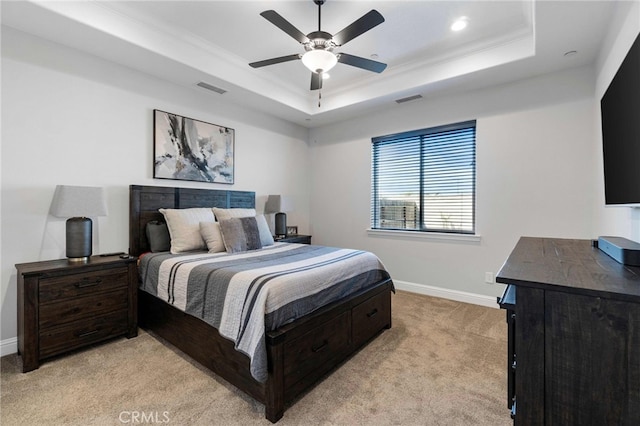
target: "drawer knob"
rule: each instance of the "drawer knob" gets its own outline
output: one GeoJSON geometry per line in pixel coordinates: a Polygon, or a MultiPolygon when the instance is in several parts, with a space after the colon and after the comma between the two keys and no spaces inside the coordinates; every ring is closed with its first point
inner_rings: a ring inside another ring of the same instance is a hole
{"type": "Polygon", "coordinates": [[[83,279],[83,280],[74,284],[76,288],[84,288],[96,286],[102,283],[102,279],[99,278],[94,281],[88,281],[87,279],[83,279]]]}
{"type": "Polygon", "coordinates": [[[316,347],[313,347],[311,348],[312,352],[317,353],[322,351],[328,347],[328,340],[325,339],[322,344],[316,347]]]}
{"type": "Polygon", "coordinates": [[[376,307],[374,310],[367,314],[367,317],[370,318],[374,316],[378,313],[378,309],[376,307]]]}

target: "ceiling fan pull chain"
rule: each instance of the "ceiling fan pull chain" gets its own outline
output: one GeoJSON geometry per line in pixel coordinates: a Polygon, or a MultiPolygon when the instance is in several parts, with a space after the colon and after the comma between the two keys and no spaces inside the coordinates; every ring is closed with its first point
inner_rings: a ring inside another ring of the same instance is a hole
{"type": "Polygon", "coordinates": [[[321,92],[320,89],[318,93],[319,95],[318,106],[320,109],[321,105],[321,92]]]}

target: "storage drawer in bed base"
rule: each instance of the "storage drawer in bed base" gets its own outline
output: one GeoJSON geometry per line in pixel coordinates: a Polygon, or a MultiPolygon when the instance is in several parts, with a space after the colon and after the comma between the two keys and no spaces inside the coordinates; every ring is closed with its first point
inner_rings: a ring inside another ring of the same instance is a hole
{"type": "Polygon", "coordinates": [[[264,404],[266,418],[275,423],[283,416],[285,404],[290,402],[349,357],[369,340],[386,328],[391,328],[391,292],[394,286],[389,278],[366,290],[334,303],[267,334],[266,338],[269,375],[266,383],[259,383],[252,378],[249,371],[249,358],[234,349],[233,342],[220,336],[217,330],[199,319],[187,314],[143,291],[139,292],[139,320],[140,326],[163,338],[232,384],[264,404]],[[315,331],[321,331],[325,337],[335,334],[337,338],[327,338],[327,344],[333,346],[334,351],[325,353],[316,340],[305,338],[315,331]],[[374,324],[380,328],[375,331],[370,321],[363,323],[361,317],[376,310],[374,324]],[[355,310],[361,330],[356,333],[360,338],[354,340],[352,315],[355,310]],[[304,370],[300,370],[290,363],[298,361],[305,358],[304,370]],[[312,344],[309,355],[304,345],[312,344]]]}

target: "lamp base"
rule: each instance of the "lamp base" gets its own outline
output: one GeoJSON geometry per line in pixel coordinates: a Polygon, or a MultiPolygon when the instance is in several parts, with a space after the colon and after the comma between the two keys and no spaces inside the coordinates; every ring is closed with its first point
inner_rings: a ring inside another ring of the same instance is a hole
{"type": "Polygon", "coordinates": [[[275,214],[275,231],[276,237],[285,237],[287,233],[286,232],[286,214],[281,212],[275,214]]]}
{"type": "Polygon", "coordinates": [[[66,255],[71,262],[86,262],[92,253],[92,221],[90,218],[82,217],[74,217],[66,220],[66,255]]]}

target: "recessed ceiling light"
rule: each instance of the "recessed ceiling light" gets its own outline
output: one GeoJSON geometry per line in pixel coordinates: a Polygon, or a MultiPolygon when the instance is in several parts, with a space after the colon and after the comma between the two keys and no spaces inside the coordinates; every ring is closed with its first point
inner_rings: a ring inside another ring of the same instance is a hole
{"type": "Polygon", "coordinates": [[[375,60],[379,58],[379,55],[374,53],[375,54],[371,54],[370,57],[371,59],[375,60]]]}
{"type": "Polygon", "coordinates": [[[463,16],[463,17],[458,18],[450,27],[452,31],[458,31],[462,30],[467,27],[468,23],[468,18],[463,16]]]}

